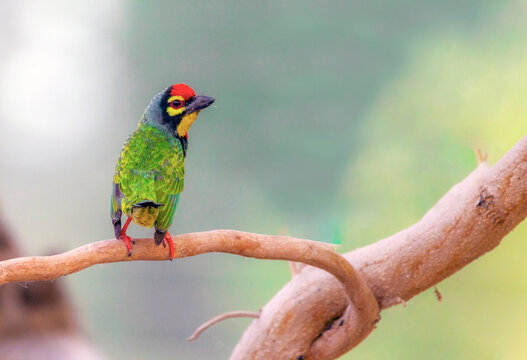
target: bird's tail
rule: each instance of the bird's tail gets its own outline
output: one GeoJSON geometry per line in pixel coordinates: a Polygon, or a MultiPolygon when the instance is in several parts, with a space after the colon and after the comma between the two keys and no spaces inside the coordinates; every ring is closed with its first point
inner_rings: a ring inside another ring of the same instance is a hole
{"type": "Polygon", "coordinates": [[[139,225],[151,228],[154,224],[158,216],[159,212],[159,207],[164,206],[164,204],[157,203],[153,201],[149,200],[145,200],[137,203],[132,206],[132,218],[134,222],[139,225]]]}

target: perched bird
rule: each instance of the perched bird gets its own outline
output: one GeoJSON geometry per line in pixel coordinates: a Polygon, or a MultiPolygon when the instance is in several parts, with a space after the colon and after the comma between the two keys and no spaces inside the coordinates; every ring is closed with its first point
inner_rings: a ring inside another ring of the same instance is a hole
{"type": "Polygon", "coordinates": [[[111,216],[116,238],[124,241],[130,257],[134,240],[125,233],[131,221],[144,227],[155,227],[154,238],[156,245],[168,243],[170,250],[170,259],[174,259],[174,245],[168,230],[172,223],[184,182],[184,161],[186,156],[188,143],[188,130],[196,119],[200,111],[213,103],[216,99],[206,96],[198,95],[186,84],[177,84],[169,87],[154,97],[146,109],[136,129],[125,142],[117,163],[113,181],[113,189],[111,199],[111,216]],[[121,228],[121,217],[124,213],[128,218],[125,225],[121,228]]]}

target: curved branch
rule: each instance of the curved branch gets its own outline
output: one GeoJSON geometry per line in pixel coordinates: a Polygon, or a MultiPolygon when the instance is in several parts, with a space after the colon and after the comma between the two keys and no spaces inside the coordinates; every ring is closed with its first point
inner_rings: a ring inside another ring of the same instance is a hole
{"type": "MultiPolygon", "coordinates": [[[[404,302],[459,270],[466,265],[497,246],[504,237],[527,216],[527,135],[491,168],[483,163],[463,181],[456,185],[416,224],[383,240],[345,254],[345,258],[363,275],[382,309],[404,302]]],[[[264,307],[260,318],[249,326],[234,350],[231,359],[299,358],[306,359],[333,359],[343,354],[358,343],[347,327],[348,322],[339,320],[340,315],[355,310],[349,308],[341,290],[333,279],[321,272],[308,267],[295,277],[264,307]],[[303,330],[300,336],[299,327],[303,330]]]]}
{"type": "Polygon", "coordinates": [[[219,322],[229,318],[244,317],[259,318],[261,312],[247,311],[233,311],[218,315],[210,319],[206,322],[197,328],[191,336],[186,340],[192,341],[196,340],[205,330],[219,322]]]}
{"type": "MultiPolygon", "coordinates": [[[[325,244],[283,236],[271,236],[224,230],[179,235],[175,237],[176,257],[186,257],[209,252],[225,252],[254,258],[290,260],[314,266],[331,273],[334,277],[315,268],[305,267],[263,308],[260,317],[251,324],[234,350],[231,359],[266,359],[270,358],[317,359],[330,359],[338,357],[356,345],[370,333],[378,317],[378,303],[381,309],[404,302],[426,289],[433,286],[498,245],[505,235],[527,216],[527,137],[525,137],[492,168],[483,163],[463,181],[455,186],[416,224],[390,237],[346,254],[344,259],[325,244]],[[359,275],[350,264],[360,271],[359,275]]],[[[75,272],[98,263],[138,260],[167,260],[169,250],[154,246],[152,239],[138,239],[134,247],[134,254],[129,258],[122,241],[108,240],[87,245],[63,254],[53,256],[20,258],[0,262],[0,285],[14,281],[48,280],[75,272]]]]}
{"type": "MultiPolygon", "coordinates": [[[[347,279],[353,279],[358,278],[356,273],[340,255],[333,251],[329,244],[283,236],[261,235],[232,230],[215,230],[206,232],[190,233],[173,236],[175,247],[175,258],[183,258],[211,252],[219,252],[235,254],[255,258],[299,261],[318,267],[331,273],[343,282],[343,286],[349,290],[353,287],[347,279]]],[[[123,242],[115,239],[105,240],[85,245],[65,253],[49,256],[25,257],[15,258],[0,262],[0,285],[10,282],[24,282],[49,280],[74,273],[96,264],[143,260],[168,260],[168,249],[160,246],[155,246],[151,237],[141,239],[134,239],[133,254],[129,257],[123,242]]]]}
{"type": "MultiPolygon", "coordinates": [[[[378,319],[379,308],[376,300],[364,280],[342,256],[336,253],[331,245],[309,240],[303,240],[285,236],[262,235],[230,230],[217,230],[207,232],[191,233],[173,236],[176,259],[212,252],[222,252],[263,259],[287,260],[300,262],[320,268],[332,274],[342,285],[349,301],[354,304],[356,311],[352,332],[359,339],[363,339],[372,331],[378,319]]],[[[23,282],[49,280],[76,272],[96,264],[140,260],[168,260],[168,249],[155,245],[152,239],[135,239],[132,256],[128,256],[124,242],[113,239],[89,244],[62,254],[50,256],[16,258],[0,262],[0,285],[10,282],[23,282]]]]}

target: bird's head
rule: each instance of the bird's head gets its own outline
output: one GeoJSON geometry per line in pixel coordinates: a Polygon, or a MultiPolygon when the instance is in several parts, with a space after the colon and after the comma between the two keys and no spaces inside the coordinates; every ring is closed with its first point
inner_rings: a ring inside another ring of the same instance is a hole
{"type": "Polygon", "coordinates": [[[177,84],[169,87],[154,97],[145,112],[144,121],[151,123],[158,127],[167,131],[174,136],[184,138],[188,138],[188,131],[198,115],[199,111],[211,105],[215,100],[214,98],[202,95],[196,95],[193,89],[184,84],[177,84]]]}

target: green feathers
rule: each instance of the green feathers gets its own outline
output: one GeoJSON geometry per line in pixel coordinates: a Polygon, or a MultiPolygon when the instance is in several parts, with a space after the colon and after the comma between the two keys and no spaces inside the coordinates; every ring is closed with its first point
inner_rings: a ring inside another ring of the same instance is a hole
{"type": "Polygon", "coordinates": [[[127,140],[118,160],[113,181],[114,185],[114,190],[112,194],[112,218],[120,217],[120,211],[133,219],[134,223],[144,226],[151,227],[155,225],[156,229],[166,232],[171,224],[184,183],[184,149],[180,139],[143,120],[127,140]]]}

